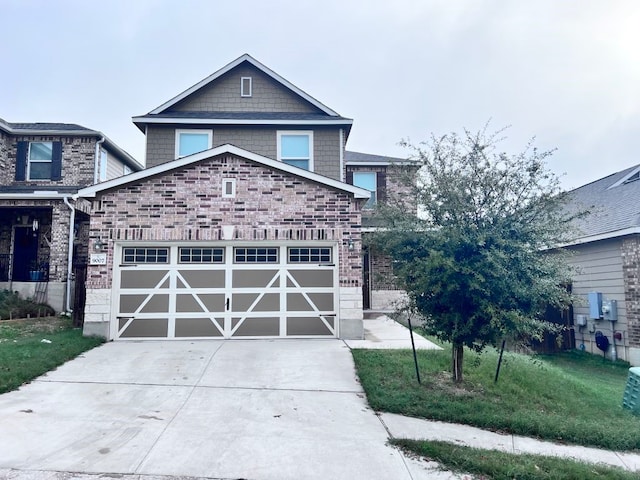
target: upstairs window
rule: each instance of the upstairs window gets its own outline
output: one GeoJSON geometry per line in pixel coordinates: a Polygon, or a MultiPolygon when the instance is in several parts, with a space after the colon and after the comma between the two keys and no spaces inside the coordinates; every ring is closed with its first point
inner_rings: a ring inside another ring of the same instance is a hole
{"type": "Polygon", "coordinates": [[[30,142],[29,147],[28,178],[32,180],[51,179],[51,173],[53,154],[53,146],[52,142],[30,142]]]}
{"type": "Polygon", "coordinates": [[[309,131],[278,131],[277,146],[278,160],[290,165],[307,170],[313,171],[313,132],[309,131]]]}
{"type": "Polygon", "coordinates": [[[176,150],[175,152],[176,158],[179,158],[194,154],[212,148],[212,140],[213,134],[212,130],[176,130],[176,150]]]}
{"type": "Polygon", "coordinates": [[[17,143],[15,179],[19,181],[30,180],[61,180],[62,143],[59,141],[36,142],[19,141],[17,143]]]}
{"type": "Polygon", "coordinates": [[[364,208],[374,208],[377,201],[377,176],[376,172],[353,172],[353,185],[371,191],[371,197],[364,206],[364,208]]]}

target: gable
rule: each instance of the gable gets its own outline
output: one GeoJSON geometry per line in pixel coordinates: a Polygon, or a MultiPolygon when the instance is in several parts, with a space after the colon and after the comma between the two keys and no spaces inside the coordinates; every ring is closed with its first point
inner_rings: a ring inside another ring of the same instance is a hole
{"type": "Polygon", "coordinates": [[[248,62],[244,62],[208,84],[197,90],[162,113],[168,114],[175,112],[269,112],[322,114],[322,111],[248,62]],[[250,96],[242,96],[241,87],[242,78],[251,78],[250,96]]]}

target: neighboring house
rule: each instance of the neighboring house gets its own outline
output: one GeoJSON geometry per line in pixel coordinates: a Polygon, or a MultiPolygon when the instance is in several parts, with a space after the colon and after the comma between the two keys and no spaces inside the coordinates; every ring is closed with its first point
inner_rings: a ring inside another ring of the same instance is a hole
{"type": "Polygon", "coordinates": [[[100,132],[77,125],[57,123],[10,123],[0,119],[0,288],[6,288],[48,303],[57,311],[68,310],[71,297],[69,278],[73,276],[73,262],[78,263],[87,258],[89,203],[84,201],[75,201],[71,198],[80,188],[141,169],[141,165],[100,132]]]}
{"type": "Polygon", "coordinates": [[[362,210],[370,197],[369,190],[346,183],[345,146],[352,123],[249,56],[244,55],[147,114],[132,119],[146,136],[146,170],[82,189],[77,196],[92,201],[90,234],[91,258],[88,277],[84,332],[112,338],[193,338],[322,337],[363,338],[362,254],[362,210]]]}
{"type": "Polygon", "coordinates": [[[400,167],[407,164],[408,160],[400,158],[345,151],[346,182],[364,188],[372,192],[371,196],[363,208],[363,218],[362,222],[365,245],[363,249],[363,306],[365,310],[371,310],[375,312],[395,310],[396,302],[404,298],[404,291],[399,289],[395,281],[391,259],[387,256],[366,245],[366,234],[373,231],[378,227],[372,214],[377,204],[387,200],[387,192],[398,194],[406,190],[406,186],[400,181],[400,167]]]}
{"type": "Polygon", "coordinates": [[[581,236],[567,248],[574,253],[571,262],[579,270],[572,282],[572,292],[582,299],[581,303],[574,306],[574,325],[576,344],[593,353],[602,353],[596,346],[596,331],[607,337],[610,344],[607,354],[610,358],[614,355],[614,340],[616,357],[640,366],[640,203],[640,164],[595,181],[570,192],[570,207],[575,210],[589,210],[589,215],[577,222],[581,236]],[[613,325],[602,311],[602,305],[606,307],[611,299],[618,303],[613,305],[618,318],[613,325]],[[588,297],[590,293],[601,293],[602,304],[597,304],[597,296],[588,297]]]}

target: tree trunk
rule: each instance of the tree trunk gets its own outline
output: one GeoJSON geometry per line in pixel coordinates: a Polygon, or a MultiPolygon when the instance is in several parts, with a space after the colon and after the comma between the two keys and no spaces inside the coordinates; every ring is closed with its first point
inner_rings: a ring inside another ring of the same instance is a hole
{"type": "Polygon", "coordinates": [[[462,344],[458,344],[454,343],[452,346],[452,374],[454,382],[458,383],[463,380],[463,358],[464,348],[462,344]]]}

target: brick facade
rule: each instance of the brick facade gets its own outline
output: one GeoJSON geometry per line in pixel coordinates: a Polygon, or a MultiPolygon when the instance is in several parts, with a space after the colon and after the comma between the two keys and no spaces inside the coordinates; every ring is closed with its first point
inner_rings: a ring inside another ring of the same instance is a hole
{"type": "Polygon", "coordinates": [[[625,289],[625,297],[627,320],[627,336],[630,347],[640,348],[640,238],[636,236],[625,238],[622,242],[621,250],[623,274],[625,289]]]}
{"type": "MultiPolygon", "coordinates": [[[[76,137],[68,136],[11,136],[7,138],[8,148],[6,146],[4,158],[7,167],[0,170],[0,185],[8,185],[35,186],[41,185],[52,186],[86,186],[94,183],[95,159],[95,148],[98,138],[89,136],[76,137]],[[15,181],[16,151],[18,141],[41,142],[51,142],[58,141],[62,142],[62,177],[59,181],[45,180],[31,180],[15,181]]],[[[0,154],[2,154],[2,147],[0,143],[0,154]]]]}
{"type": "Polygon", "coordinates": [[[222,225],[235,225],[236,240],[265,241],[304,240],[334,240],[340,247],[340,286],[357,288],[361,286],[360,233],[360,208],[349,194],[320,185],[283,172],[275,171],[238,157],[222,156],[185,167],[147,180],[102,193],[95,199],[91,219],[91,233],[93,240],[109,241],[107,266],[90,266],[87,287],[93,289],[111,288],[113,260],[113,243],[119,241],[211,241],[222,240],[222,225]],[[222,182],[223,178],[236,178],[236,198],[222,198],[222,182]],[[348,240],[353,240],[356,249],[348,251],[348,240]]]}

